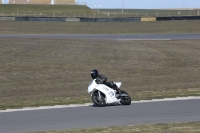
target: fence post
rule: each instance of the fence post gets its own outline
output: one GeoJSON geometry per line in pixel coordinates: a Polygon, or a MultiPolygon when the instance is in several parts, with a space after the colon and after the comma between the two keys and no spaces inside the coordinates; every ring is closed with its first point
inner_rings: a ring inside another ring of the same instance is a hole
{"type": "Polygon", "coordinates": [[[197,14],[198,14],[199,17],[199,10],[197,14]]]}

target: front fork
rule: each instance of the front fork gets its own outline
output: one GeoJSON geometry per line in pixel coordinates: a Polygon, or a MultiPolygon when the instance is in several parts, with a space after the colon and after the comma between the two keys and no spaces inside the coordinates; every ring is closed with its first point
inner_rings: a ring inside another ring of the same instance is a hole
{"type": "Polygon", "coordinates": [[[101,97],[100,91],[98,91],[99,99],[99,100],[103,99],[101,97]]]}

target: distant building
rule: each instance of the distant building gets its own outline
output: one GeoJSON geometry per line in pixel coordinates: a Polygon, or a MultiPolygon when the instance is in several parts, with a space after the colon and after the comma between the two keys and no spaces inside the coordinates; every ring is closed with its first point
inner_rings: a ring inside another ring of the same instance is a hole
{"type": "Polygon", "coordinates": [[[29,0],[28,4],[51,4],[51,0],[29,0]]]}
{"type": "Polygon", "coordinates": [[[76,0],[0,0],[0,4],[68,4],[75,5],[76,4],[76,0]]]}
{"type": "Polygon", "coordinates": [[[9,4],[27,4],[27,0],[9,0],[9,4]]]}
{"type": "Polygon", "coordinates": [[[54,1],[54,4],[75,4],[76,2],[76,0],[51,0],[54,1]]]}

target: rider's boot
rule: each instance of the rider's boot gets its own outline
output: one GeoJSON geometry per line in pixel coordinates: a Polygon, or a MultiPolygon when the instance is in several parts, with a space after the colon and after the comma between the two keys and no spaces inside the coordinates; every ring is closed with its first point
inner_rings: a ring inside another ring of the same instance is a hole
{"type": "Polygon", "coordinates": [[[120,89],[116,86],[115,88],[117,96],[115,97],[120,98],[118,97],[122,94],[121,93],[120,89]]]}
{"type": "Polygon", "coordinates": [[[117,85],[115,85],[115,90],[116,88],[117,93],[121,94],[121,92],[117,85]]]}

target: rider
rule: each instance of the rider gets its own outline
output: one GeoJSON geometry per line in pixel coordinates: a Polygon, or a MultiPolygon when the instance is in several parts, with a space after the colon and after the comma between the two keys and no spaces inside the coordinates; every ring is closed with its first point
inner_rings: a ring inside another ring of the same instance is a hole
{"type": "Polygon", "coordinates": [[[96,70],[92,70],[91,73],[91,77],[94,79],[96,79],[96,83],[99,84],[104,84],[111,88],[115,90],[119,93],[120,93],[120,91],[118,87],[113,81],[107,82],[107,78],[103,75],[99,75],[98,71],[96,70]]]}

